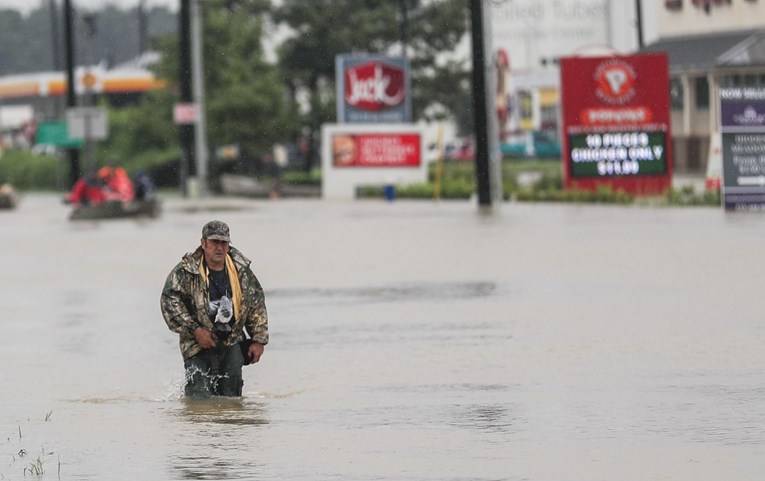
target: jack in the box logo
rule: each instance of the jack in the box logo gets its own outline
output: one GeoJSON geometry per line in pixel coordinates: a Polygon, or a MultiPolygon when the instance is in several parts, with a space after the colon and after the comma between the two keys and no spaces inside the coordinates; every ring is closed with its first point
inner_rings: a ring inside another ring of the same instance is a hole
{"type": "Polygon", "coordinates": [[[344,97],[347,104],[352,107],[373,112],[377,112],[401,105],[406,99],[405,72],[401,68],[374,61],[347,68],[344,73],[345,88],[344,97]]]}

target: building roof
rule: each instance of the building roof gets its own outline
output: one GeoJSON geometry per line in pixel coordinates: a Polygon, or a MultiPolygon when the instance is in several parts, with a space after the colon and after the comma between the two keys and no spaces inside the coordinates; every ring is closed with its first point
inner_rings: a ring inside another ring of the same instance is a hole
{"type": "MultiPolygon", "coordinates": [[[[80,67],[75,70],[75,90],[78,95],[85,92],[86,77],[90,76],[91,90],[95,93],[117,94],[124,93],[144,92],[165,87],[165,82],[158,79],[149,71],[141,69],[118,69],[105,71],[97,68],[89,70],[80,67]]],[[[0,78],[0,100],[8,98],[43,97],[65,95],[67,90],[67,80],[64,72],[41,72],[29,74],[4,76],[0,78]]]]}
{"type": "MultiPolygon", "coordinates": [[[[156,77],[149,67],[157,62],[161,56],[156,52],[145,52],[140,56],[110,68],[102,64],[86,66],[79,66],[74,69],[75,90],[76,94],[82,94],[89,90],[95,93],[118,94],[144,92],[166,87],[166,82],[156,77]]],[[[67,72],[54,71],[13,75],[0,76],[0,100],[7,99],[58,96],[67,94],[67,72]]]]}
{"type": "Polygon", "coordinates": [[[665,52],[669,55],[670,72],[701,71],[711,71],[727,67],[744,66],[765,66],[765,29],[750,29],[744,30],[662,38],[642,49],[640,53],[665,52]]]}

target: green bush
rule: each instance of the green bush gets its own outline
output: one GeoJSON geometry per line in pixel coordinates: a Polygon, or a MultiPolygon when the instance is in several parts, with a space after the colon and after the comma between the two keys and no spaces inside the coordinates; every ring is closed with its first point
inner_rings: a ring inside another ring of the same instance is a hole
{"type": "Polygon", "coordinates": [[[321,184],[321,173],[320,169],[313,169],[310,173],[300,170],[301,171],[296,170],[284,171],[282,174],[282,182],[286,184],[301,185],[316,185],[321,184]]]}
{"type": "Polygon", "coordinates": [[[56,190],[63,185],[62,179],[66,179],[68,174],[68,166],[56,156],[46,155],[36,155],[32,151],[19,149],[9,149],[0,154],[0,181],[10,182],[17,190],[56,190]]]}
{"type": "MultiPolygon", "coordinates": [[[[599,203],[629,204],[637,202],[642,205],[663,206],[719,206],[721,202],[720,191],[706,191],[697,195],[692,186],[669,189],[665,195],[650,197],[634,197],[622,191],[613,192],[609,186],[603,186],[594,191],[564,189],[560,161],[537,161],[506,159],[502,166],[503,200],[543,202],[599,203]],[[539,179],[531,185],[520,186],[517,177],[522,173],[539,173],[539,179]]],[[[64,190],[68,180],[68,162],[63,152],[59,156],[37,155],[28,150],[8,149],[0,157],[0,181],[8,181],[20,190],[64,190]]],[[[156,145],[147,145],[144,149],[126,153],[124,158],[115,158],[132,175],[141,170],[147,172],[159,187],[178,187],[180,150],[173,146],[163,149],[156,145]]],[[[446,161],[442,165],[439,197],[443,199],[469,199],[477,190],[474,162],[446,161]]],[[[396,198],[434,199],[437,165],[430,164],[427,183],[396,186],[396,198]]],[[[283,171],[282,183],[298,185],[316,185],[321,183],[321,169],[315,169],[309,173],[301,171],[283,171]]],[[[383,198],[383,185],[366,185],[358,189],[358,195],[362,197],[383,198]]],[[[104,150],[99,154],[116,156],[127,149],[112,148],[104,150]]],[[[104,165],[111,157],[98,162],[97,166],[104,165]]]]}
{"type": "Polygon", "coordinates": [[[647,199],[646,202],[653,205],[678,206],[720,206],[721,202],[720,190],[706,190],[699,194],[696,193],[693,186],[687,185],[679,189],[671,188],[667,191],[665,195],[657,199],[647,199]]]}

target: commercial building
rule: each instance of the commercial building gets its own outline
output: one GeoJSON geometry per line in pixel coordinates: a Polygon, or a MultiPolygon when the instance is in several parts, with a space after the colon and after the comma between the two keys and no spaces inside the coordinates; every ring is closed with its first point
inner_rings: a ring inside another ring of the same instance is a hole
{"type": "MultiPolygon", "coordinates": [[[[19,142],[29,141],[29,135],[21,135],[31,124],[48,121],[63,120],[67,106],[67,82],[66,73],[50,71],[6,76],[0,77],[0,131],[7,146],[19,142]]],[[[155,60],[156,54],[145,54],[141,58],[108,69],[98,65],[77,67],[74,72],[75,90],[79,107],[91,101],[88,97],[105,98],[111,106],[119,106],[133,102],[139,96],[148,91],[165,87],[165,82],[156,78],[154,74],[146,68],[147,63],[155,60]]]]}
{"type": "Polygon", "coordinates": [[[498,72],[496,102],[502,148],[507,153],[538,154],[539,144],[533,138],[554,139],[559,135],[560,76],[558,62],[561,57],[574,56],[628,54],[638,50],[642,38],[656,38],[655,22],[644,22],[644,28],[639,20],[653,16],[654,5],[648,5],[640,11],[638,2],[619,0],[496,0],[488,3],[491,9],[491,40],[498,72]]]}
{"type": "Polygon", "coordinates": [[[706,171],[710,152],[716,144],[709,141],[719,134],[718,94],[719,88],[745,86],[765,86],[765,0],[637,0],[633,1],[597,0],[496,0],[491,3],[492,43],[495,51],[498,74],[496,103],[500,120],[500,132],[506,153],[533,154],[532,133],[548,132],[547,138],[559,136],[560,94],[558,59],[567,56],[621,55],[639,52],[666,52],[669,58],[674,169],[677,173],[702,173],[706,171]],[[524,147],[518,150],[518,138],[524,147]]]}
{"type": "Polygon", "coordinates": [[[718,89],[728,87],[765,87],[765,2],[756,0],[664,0],[658,13],[659,39],[644,48],[642,52],[666,52],[669,56],[671,95],[673,146],[676,170],[680,172],[706,172],[711,155],[719,145],[711,141],[719,134],[718,89]]]}

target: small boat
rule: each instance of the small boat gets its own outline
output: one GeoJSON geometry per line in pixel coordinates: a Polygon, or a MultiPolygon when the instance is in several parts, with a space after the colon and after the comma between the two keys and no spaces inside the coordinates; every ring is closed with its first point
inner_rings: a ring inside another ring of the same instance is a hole
{"type": "Polygon", "coordinates": [[[19,198],[14,188],[8,183],[3,183],[5,184],[0,184],[0,209],[13,209],[17,206],[19,198]]]}
{"type": "Polygon", "coordinates": [[[121,218],[133,218],[144,217],[153,218],[158,217],[161,209],[159,200],[155,198],[136,200],[126,203],[118,201],[110,201],[95,205],[81,205],[74,208],[71,213],[69,219],[72,220],[91,220],[121,218]]]}

